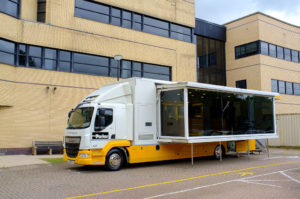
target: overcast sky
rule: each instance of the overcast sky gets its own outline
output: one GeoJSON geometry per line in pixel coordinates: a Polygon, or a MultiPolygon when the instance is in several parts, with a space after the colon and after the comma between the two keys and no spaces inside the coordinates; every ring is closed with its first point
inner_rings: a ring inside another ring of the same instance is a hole
{"type": "Polygon", "coordinates": [[[300,26],[300,0],[195,0],[196,4],[196,17],[202,19],[219,24],[223,24],[233,20],[247,15],[258,11],[295,25],[300,26]]]}

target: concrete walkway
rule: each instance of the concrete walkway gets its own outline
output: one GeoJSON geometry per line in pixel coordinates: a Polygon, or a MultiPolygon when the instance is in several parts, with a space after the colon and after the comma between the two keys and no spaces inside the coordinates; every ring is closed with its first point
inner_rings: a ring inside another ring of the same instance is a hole
{"type": "Polygon", "coordinates": [[[62,158],[63,155],[59,154],[61,155],[35,155],[37,156],[29,155],[8,155],[0,156],[0,169],[2,168],[6,168],[18,166],[23,166],[41,164],[51,164],[48,162],[40,159],[45,158],[62,158]]]}

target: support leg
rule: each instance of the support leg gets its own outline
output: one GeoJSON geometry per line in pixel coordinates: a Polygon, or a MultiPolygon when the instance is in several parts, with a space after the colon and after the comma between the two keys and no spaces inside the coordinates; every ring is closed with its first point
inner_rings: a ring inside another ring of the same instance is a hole
{"type": "Polygon", "coordinates": [[[247,140],[247,146],[248,144],[247,148],[248,146],[247,151],[248,162],[250,160],[249,153],[250,155],[249,146],[249,140],[247,140]]]}
{"type": "Polygon", "coordinates": [[[194,154],[193,143],[191,143],[191,163],[193,167],[194,163],[194,159],[193,161],[194,154]]]}
{"type": "Polygon", "coordinates": [[[219,149],[220,157],[220,161],[222,161],[222,149],[221,140],[219,143],[219,149]]]}
{"type": "Polygon", "coordinates": [[[269,148],[268,139],[266,139],[266,144],[267,152],[267,156],[269,159],[269,148]]]}

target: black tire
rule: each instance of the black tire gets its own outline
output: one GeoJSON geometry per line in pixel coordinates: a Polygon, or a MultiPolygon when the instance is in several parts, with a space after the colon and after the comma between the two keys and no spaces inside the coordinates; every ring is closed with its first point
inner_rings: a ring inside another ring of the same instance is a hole
{"type": "Polygon", "coordinates": [[[107,155],[106,157],[105,168],[110,171],[117,171],[121,169],[124,163],[124,158],[123,154],[120,150],[116,149],[112,149],[107,155]]]}
{"type": "MultiPolygon", "coordinates": [[[[221,158],[219,149],[220,147],[219,143],[215,148],[214,153],[214,158],[218,160],[220,160],[221,158]]],[[[225,156],[225,147],[224,149],[223,145],[221,145],[222,152],[222,160],[225,156]]]]}

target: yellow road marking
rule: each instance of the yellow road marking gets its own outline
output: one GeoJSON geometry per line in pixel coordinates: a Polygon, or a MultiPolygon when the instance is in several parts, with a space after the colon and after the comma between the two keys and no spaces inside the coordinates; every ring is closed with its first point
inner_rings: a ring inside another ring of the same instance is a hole
{"type": "Polygon", "coordinates": [[[240,172],[242,173],[238,173],[236,174],[240,174],[242,177],[246,175],[253,175],[255,173],[253,172],[240,172]]]}
{"type": "Polygon", "coordinates": [[[169,181],[151,184],[139,186],[113,190],[102,192],[84,195],[71,197],[65,198],[68,199],[72,199],[81,198],[99,195],[124,191],[137,189],[155,186],[173,183],[191,180],[196,179],[213,176],[222,175],[231,173],[235,173],[241,171],[251,170],[253,169],[264,168],[274,166],[285,165],[289,164],[300,163],[300,161],[292,161],[290,162],[278,163],[274,164],[258,166],[247,168],[234,170],[222,172],[217,173],[209,174],[198,176],[187,178],[176,180],[169,181]]]}

